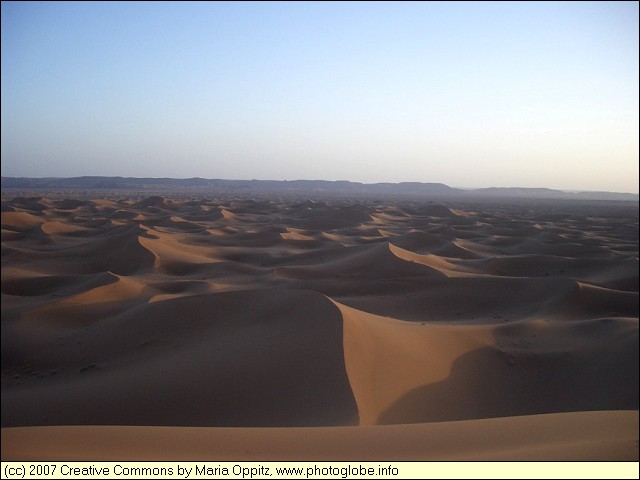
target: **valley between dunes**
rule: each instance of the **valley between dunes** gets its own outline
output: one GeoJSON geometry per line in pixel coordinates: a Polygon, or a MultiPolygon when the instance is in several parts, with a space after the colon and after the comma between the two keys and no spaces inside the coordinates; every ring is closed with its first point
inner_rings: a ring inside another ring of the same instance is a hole
{"type": "Polygon", "coordinates": [[[120,199],[18,197],[2,201],[2,460],[638,460],[638,204],[629,202],[489,201],[454,204],[415,200],[186,199],[156,196],[120,199]]]}

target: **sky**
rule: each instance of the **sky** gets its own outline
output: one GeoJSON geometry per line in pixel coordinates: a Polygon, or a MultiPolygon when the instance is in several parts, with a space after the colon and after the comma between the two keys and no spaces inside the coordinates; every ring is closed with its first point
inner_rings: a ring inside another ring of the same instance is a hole
{"type": "Polygon", "coordinates": [[[412,181],[444,183],[454,187],[540,187],[638,193],[639,133],[639,18],[637,2],[82,2],[1,2],[1,175],[32,177],[110,176],[292,180],[297,179],[351,180],[367,183],[412,181]]]}

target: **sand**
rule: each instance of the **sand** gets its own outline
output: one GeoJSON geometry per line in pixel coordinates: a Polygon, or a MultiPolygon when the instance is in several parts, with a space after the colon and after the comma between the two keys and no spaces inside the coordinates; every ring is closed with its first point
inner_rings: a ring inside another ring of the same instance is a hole
{"type": "Polygon", "coordinates": [[[638,460],[638,204],[619,202],[433,202],[426,200],[185,199],[156,196],[117,199],[18,197],[2,201],[2,460],[289,460],[638,460]]]}

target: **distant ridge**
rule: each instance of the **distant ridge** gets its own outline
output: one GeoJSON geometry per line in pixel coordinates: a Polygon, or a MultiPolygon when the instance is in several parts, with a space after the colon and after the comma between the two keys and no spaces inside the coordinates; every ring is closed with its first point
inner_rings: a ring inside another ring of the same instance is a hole
{"type": "Polygon", "coordinates": [[[546,188],[529,188],[507,187],[492,187],[470,190],[476,195],[498,197],[538,198],[561,199],[582,199],[605,200],[639,201],[639,194],[601,191],[565,191],[546,188]]]}
{"type": "Polygon", "coordinates": [[[601,200],[639,201],[638,194],[612,192],[570,192],[545,188],[514,188],[498,187],[463,190],[440,183],[407,182],[393,183],[388,182],[368,184],[348,181],[306,180],[281,181],[275,180],[240,180],[208,179],[197,177],[183,179],[171,178],[152,178],[93,176],[71,177],[67,178],[55,177],[35,178],[2,176],[0,185],[2,189],[96,189],[123,190],[183,189],[202,188],[238,192],[256,190],[264,192],[301,193],[305,192],[314,193],[408,195],[424,195],[478,197],[495,197],[601,200]]]}

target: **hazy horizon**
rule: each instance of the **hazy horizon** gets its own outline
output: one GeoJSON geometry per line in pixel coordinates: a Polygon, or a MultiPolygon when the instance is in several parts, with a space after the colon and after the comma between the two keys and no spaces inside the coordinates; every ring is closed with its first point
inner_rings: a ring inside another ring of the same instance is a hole
{"type": "Polygon", "coordinates": [[[2,2],[2,177],[58,177],[99,176],[289,180],[346,180],[363,183],[396,182],[442,183],[456,188],[521,187],[638,193],[638,4],[634,2],[527,2],[523,3],[449,2],[203,2],[2,2]]]}
{"type": "MultiPolygon", "coordinates": [[[[300,181],[305,182],[347,182],[365,185],[387,184],[398,185],[404,183],[414,183],[444,185],[453,189],[470,191],[486,189],[513,190],[551,190],[569,193],[604,193],[633,195],[638,196],[639,193],[618,191],[590,190],[560,189],[553,189],[543,186],[521,187],[517,187],[505,185],[495,185],[487,187],[482,187],[451,185],[441,182],[421,182],[411,181],[389,182],[384,181],[378,182],[360,182],[344,179],[329,180],[320,178],[294,178],[286,180],[272,179],[240,178],[221,178],[217,177],[213,178],[199,176],[187,177],[173,177],[151,176],[141,177],[133,176],[111,175],[106,176],[96,175],[89,175],[69,177],[56,176],[42,177],[24,177],[4,176],[3,174],[3,178],[29,178],[41,180],[48,179],[52,179],[56,180],[74,178],[96,178],[147,179],[155,179],[188,180],[195,179],[237,182],[253,181],[264,182],[296,182],[300,181]]],[[[10,189],[18,187],[3,187],[10,189]]]]}

